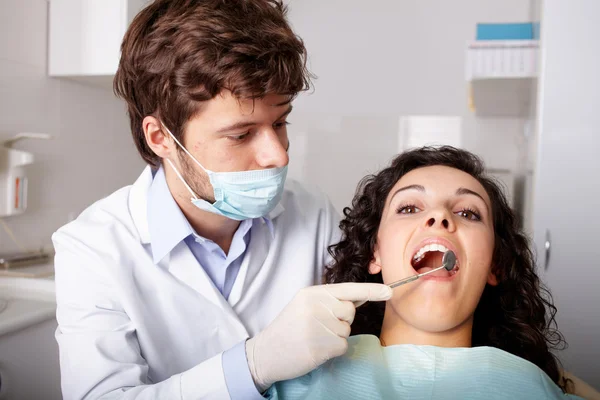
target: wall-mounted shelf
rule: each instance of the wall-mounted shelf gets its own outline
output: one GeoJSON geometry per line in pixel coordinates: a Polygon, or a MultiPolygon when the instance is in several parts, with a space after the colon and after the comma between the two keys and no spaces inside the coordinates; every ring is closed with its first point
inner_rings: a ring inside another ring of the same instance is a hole
{"type": "Polygon", "coordinates": [[[478,116],[499,117],[519,117],[528,115],[531,109],[532,93],[534,93],[538,74],[538,64],[539,42],[535,40],[517,40],[503,41],[495,40],[493,41],[475,41],[467,43],[466,56],[466,79],[470,86],[469,99],[469,104],[478,116]]]}

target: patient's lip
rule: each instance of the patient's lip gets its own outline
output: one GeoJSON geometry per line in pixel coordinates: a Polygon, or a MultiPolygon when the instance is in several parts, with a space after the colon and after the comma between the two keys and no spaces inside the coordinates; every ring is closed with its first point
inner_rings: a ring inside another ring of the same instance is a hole
{"type": "Polygon", "coordinates": [[[454,252],[457,260],[456,263],[459,264],[459,253],[456,247],[452,242],[445,238],[441,237],[429,237],[420,242],[413,250],[411,254],[411,261],[421,248],[427,245],[434,244],[439,244],[454,252]]]}
{"type": "Polygon", "coordinates": [[[455,278],[455,276],[459,274],[461,269],[457,269],[453,274],[447,276],[443,276],[427,275],[420,278],[418,279],[421,280],[425,280],[444,281],[450,281],[455,278]]]}
{"type": "Polygon", "coordinates": [[[429,237],[420,242],[419,245],[414,248],[410,261],[411,268],[416,276],[419,273],[413,268],[412,261],[414,257],[419,251],[419,250],[428,245],[434,244],[438,244],[444,246],[449,250],[453,251],[456,257],[456,272],[448,276],[443,276],[427,275],[420,278],[419,280],[450,281],[460,272],[459,265],[458,251],[456,246],[449,240],[445,238],[441,237],[429,237]]]}

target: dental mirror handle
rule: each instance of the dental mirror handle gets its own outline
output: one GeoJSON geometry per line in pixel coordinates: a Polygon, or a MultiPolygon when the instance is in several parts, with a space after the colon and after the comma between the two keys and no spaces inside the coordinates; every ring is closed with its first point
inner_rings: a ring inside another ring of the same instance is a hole
{"type": "Polygon", "coordinates": [[[390,288],[394,288],[401,285],[412,282],[423,276],[433,273],[442,269],[446,267],[443,264],[442,266],[424,273],[417,275],[412,276],[392,283],[388,285],[390,288]]]}
{"type": "MultiPolygon", "coordinates": [[[[418,279],[419,277],[419,275],[415,275],[392,283],[388,285],[390,288],[394,288],[413,281],[418,279]]],[[[437,271],[437,270],[438,269],[434,270],[437,271]]],[[[429,271],[432,272],[434,271],[429,271]]]]}
{"type": "Polygon", "coordinates": [[[445,251],[442,262],[442,266],[424,273],[409,277],[392,283],[388,285],[391,289],[414,281],[423,276],[433,273],[442,269],[446,269],[447,271],[451,271],[454,267],[456,263],[456,257],[453,251],[445,251]]]}

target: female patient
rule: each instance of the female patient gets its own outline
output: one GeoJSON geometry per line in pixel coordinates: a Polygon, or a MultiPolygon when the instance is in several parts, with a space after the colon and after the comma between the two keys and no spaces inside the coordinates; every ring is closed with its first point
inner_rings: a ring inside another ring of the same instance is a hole
{"type": "MultiPolygon", "coordinates": [[[[341,223],[344,238],[330,249],[335,261],[326,271],[326,282],[368,282],[389,283],[441,266],[443,251],[452,250],[458,260],[453,272],[442,270],[395,289],[393,298],[386,303],[368,303],[358,308],[352,328],[352,333],[347,354],[298,379],[276,384],[268,394],[273,398],[354,399],[407,398],[413,399],[518,398],[562,398],[576,389],[572,380],[565,379],[551,350],[564,344],[563,338],[553,326],[556,309],[534,270],[534,261],[526,239],[518,229],[515,217],[498,185],[485,175],[481,161],[471,153],[450,147],[417,149],[398,156],[388,168],[362,181],[350,208],[344,210],[345,219],[341,223]]],[[[581,381],[576,381],[578,394],[582,394],[581,381]]]]}

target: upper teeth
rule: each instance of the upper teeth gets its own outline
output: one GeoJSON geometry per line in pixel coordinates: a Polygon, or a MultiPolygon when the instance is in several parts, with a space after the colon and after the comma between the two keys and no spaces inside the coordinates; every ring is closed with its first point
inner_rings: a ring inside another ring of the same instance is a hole
{"type": "Polygon", "coordinates": [[[449,251],[446,247],[440,244],[430,244],[423,247],[417,252],[413,258],[414,260],[418,260],[423,257],[424,254],[428,252],[434,251],[438,251],[444,253],[448,251],[449,251]]]}

